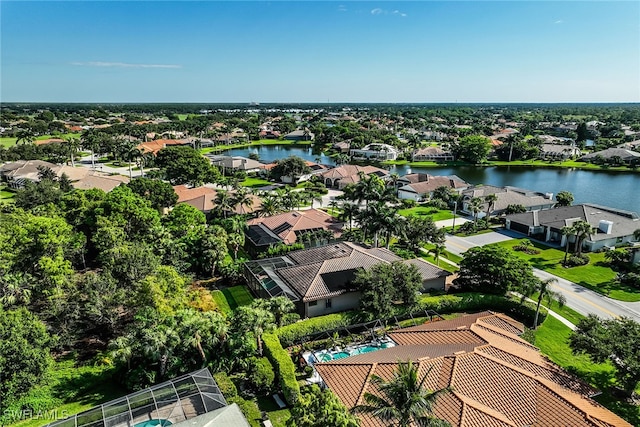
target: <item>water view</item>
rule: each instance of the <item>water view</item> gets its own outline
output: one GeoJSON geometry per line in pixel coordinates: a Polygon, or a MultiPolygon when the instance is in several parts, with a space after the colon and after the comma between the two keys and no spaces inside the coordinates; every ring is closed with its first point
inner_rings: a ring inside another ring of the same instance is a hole
{"type": "MultiPolygon", "coordinates": [[[[640,212],[640,176],[636,173],[560,169],[550,169],[515,167],[496,167],[482,168],[470,166],[443,167],[427,168],[411,167],[407,166],[391,166],[391,171],[402,175],[408,173],[428,173],[436,175],[456,175],[470,183],[503,186],[508,185],[543,192],[551,192],[555,194],[563,190],[573,192],[576,204],[588,202],[633,211],[640,212]]],[[[262,162],[271,162],[291,155],[295,155],[307,160],[314,161],[329,165],[335,164],[330,157],[323,154],[314,154],[311,147],[270,145],[272,146],[258,146],[229,150],[228,155],[248,157],[252,153],[256,153],[262,162]]]]}

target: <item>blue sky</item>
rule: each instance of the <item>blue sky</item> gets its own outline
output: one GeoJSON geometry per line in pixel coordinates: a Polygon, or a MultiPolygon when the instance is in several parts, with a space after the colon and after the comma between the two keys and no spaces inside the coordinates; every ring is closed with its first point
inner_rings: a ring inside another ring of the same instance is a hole
{"type": "Polygon", "coordinates": [[[640,2],[552,1],[417,1],[395,2],[337,1],[235,1],[40,2],[4,0],[0,2],[1,22],[1,102],[426,102],[640,102],[640,2]]]}

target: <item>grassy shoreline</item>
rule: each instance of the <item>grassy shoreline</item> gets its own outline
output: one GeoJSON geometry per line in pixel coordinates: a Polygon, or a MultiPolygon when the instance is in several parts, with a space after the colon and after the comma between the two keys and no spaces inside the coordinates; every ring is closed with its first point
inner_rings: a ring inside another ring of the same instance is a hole
{"type": "Polygon", "coordinates": [[[200,149],[200,152],[204,154],[206,153],[227,151],[233,149],[244,148],[253,146],[274,145],[301,146],[310,146],[312,143],[312,141],[300,141],[280,140],[276,140],[267,139],[261,140],[234,144],[224,145],[219,145],[212,147],[208,147],[200,149]]]}
{"type": "Polygon", "coordinates": [[[390,161],[382,162],[383,165],[394,166],[402,166],[407,165],[413,167],[435,168],[456,167],[462,166],[482,168],[493,167],[537,168],[553,169],[582,170],[595,171],[640,173],[640,168],[633,169],[626,166],[602,166],[589,163],[573,161],[557,162],[550,162],[538,160],[530,161],[489,161],[485,163],[477,164],[472,164],[459,161],[440,162],[428,161],[417,162],[401,161],[390,161]]]}

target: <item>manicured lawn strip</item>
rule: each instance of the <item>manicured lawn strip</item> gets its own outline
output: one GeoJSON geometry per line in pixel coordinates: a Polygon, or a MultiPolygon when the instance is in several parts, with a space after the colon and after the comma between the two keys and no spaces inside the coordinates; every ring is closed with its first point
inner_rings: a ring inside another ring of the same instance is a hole
{"type": "Polygon", "coordinates": [[[274,427],[286,427],[286,423],[289,418],[291,418],[291,414],[289,409],[280,409],[271,396],[257,396],[257,402],[258,406],[261,411],[265,411],[268,415],[269,419],[272,423],[274,427]]]}
{"type": "MultiPolygon", "coordinates": [[[[48,378],[41,386],[34,389],[30,394],[33,401],[53,399],[54,405],[48,409],[56,411],[52,414],[58,417],[65,417],[73,415],[105,402],[125,395],[127,391],[119,387],[112,377],[112,367],[103,366],[75,366],[73,358],[66,358],[56,362],[48,378]]],[[[38,417],[34,417],[9,425],[13,427],[39,427],[55,421],[46,416],[38,417]]],[[[50,412],[43,410],[43,415],[50,412]]]]}
{"type": "MultiPolygon", "coordinates": [[[[585,316],[570,308],[565,305],[565,306],[560,307],[559,303],[555,300],[553,300],[550,305],[547,301],[543,300],[542,305],[550,309],[563,317],[568,320],[575,325],[582,319],[585,317],[585,316]]],[[[529,298],[537,302],[538,293],[535,293],[529,298]]]]}
{"type": "Polygon", "coordinates": [[[12,191],[9,191],[6,187],[2,186],[0,186],[0,203],[5,203],[12,202],[16,195],[16,193],[12,191]]]}
{"type": "Polygon", "coordinates": [[[217,307],[223,314],[228,315],[232,314],[232,310],[223,291],[217,290],[211,292],[213,298],[217,307]]]}
{"type": "MultiPolygon", "coordinates": [[[[60,138],[71,137],[80,138],[81,134],[79,133],[65,133],[67,134],[55,135],[44,135],[36,137],[36,141],[49,139],[56,138],[60,138]]],[[[7,148],[12,147],[10,146],[16,145],[17,139],[16,137],[0,137],[0,146],[7,148]]]]}
{"type": "Polygon", "coordinates": [[[245,187],[252,188],[257,188],[262,187],[273,184],[273,183],[267,180],[259,178],[252,177],[248,177],[243,181],[242,181],[240,185],[245,187]]]}
{"type": "Polygon", "coordinates": [[[593,399],[634,425],[640,425],[640,407],[616,399],[611,395],[609,387],[614,384],[614,368],[610,363],[602,364],[593,364],[586,355],[574,356],[567,343],[571,330],[555,318],[548,316],[545,321],[535,332],[536,341],[535,345],[554,362],[602,391],[602,394],[593,399]]]}
{"type": "Polygon", "coordinates": [[[252,141],[248,143],[246,142],[228,145],[224,144],[212,147],[208,147],[201,149],[201,153],[206,153],[220,151],[224,151],[239,148],[243,148],[251,146],[270,145],[311,145],[313,141],[299,141],[281,140],[263,139],[265,140],[252,141]]]}
{"type": "MultiPolygon", "coordinates": [[[[586,253],[590,258],[589,265],[565,268],[560,264],[564,257],[564,251],[546,246],[532,240],[533,245],[540,250],[539,254],[530,255],[520,251],[511,251],[517,256],[530,262],[534,267],[545,271],[618,300],[632,302],[640,301],[640,292],[630,287],[623,286],[615,282],[616,272],[611,269],[606,262],[603,253],[586,253]]],[[[513,239],[495,244],[509,249],[527,239],[513,239]]]]}
{"type": "Polygon", "coordinates": [[[398,213],[399,214],[406,217],[413,215],[422,216],[429,216],[435,221],[453,218],[453,213],[449,210],[440,210],[436,208],[432,207],[424,206],[417,206],[412,208],[399,210],[398,213]]]}
{"type": "Polygon", "coordinates": [[[433,256],[434,255],[428,254],[429,255],[424,254],[420,256],[420,257],[437,266],[442,269],[447,271],[453,273],[457,272],[460,269],[455,266],[452,265],[447,262],[442,260],[443,256],[441,254],[440,259],[438,264],[433,256]]]}
{"type": "Polygon", "coordinates": [[[222,291],[231,310],[235,310],[239,306],[249,305],[253,301],[253,297],[245,286],[236,286],[234,287],[226,288],[222,291]]]}

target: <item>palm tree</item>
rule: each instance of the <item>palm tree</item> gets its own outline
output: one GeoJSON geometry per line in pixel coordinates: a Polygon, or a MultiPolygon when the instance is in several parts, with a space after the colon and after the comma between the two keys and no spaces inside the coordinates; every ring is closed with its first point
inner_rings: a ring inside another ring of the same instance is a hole
{"type": "Polygon", "coordinates": [[[264,217],[274,215],[282,211],[280,200],[275,194],[271,193],[266,193],[268,194],[263,195],[261,201],[261,205],[259,215],[264,217]]]}
{"type": "Polygon", "coordinates": [[[234,207],[234,202],[232,197],[228,191],[223,190],[219,190],[216,194],[214,201],[218,209],[222,211],[224,219],[226,219],[228,211],[231,211],[234,207]]]}
{"type": "Polygon", "coordinates": [[[491,209],[492,209],[495,203],[498,199],[496,194],[489,194],[484,197],[484,202],[487,203],[486,216],[487,221],[489,220],[490,216],[491,209]]]}
{"type": "Polygon", "coordinates": [[[75,137],[68,136],[63,138],[66,143],[67,143],[67,147],[69,151],[71,163],[71,167],[75,167],[75,160],[74,155],[78,150],[80,146],[80,139],[75,137]]]}
{"type": "Polygon", "coordinates": [[[269,300],[270,311],[274,314],[277,326],[282,328],[284,320],[284,315],[291,312],[295,309],[295,305],[290,299],[285,296],[277,296],[269,300]]]}
{"type": "Polygon", "coordinates": [[[566,236],[565,239],[565,253],[563,263],[563,265],[566,264],[567,260],[569,245],[570,236],[574,235],[575,234],[575,230],[573,227],[569,226],[563,226],[561,230],[561,235],[566,236]]]}
{"type": "MultiPolygon", "coordinates": [[[[353,219],[357,216],[360,211],[360,209],[358,205],[354,203],[344,203],[342,207],[342,211],[340,215],[340,220],[349,220],[349,230],[352,230],[353,219]]],[[[330,203],[336,203],[335,201],[330,203]]]]}
{"type": "Polygon", "coordinates": [[[234,208],[238,207],[242,210],[243,207],[250,208],[253,204],[253,199],[249,192],[246,188],[241,188],[235,191],[232,201],[234,208]]]}
{"type": "Polygon", "coordinates": [[[636,229],[633,234],[635,240],[639,240],[640,242],[640,228],[638,229],[636,229]]]}
{"type": "Polygon", "coordinates": [[[582,252],[582,243],[583,241],[591,231],[592,229],[591,225],[585,221],[578,221],[573,224],[573,227],[576,237],[575,247],[574,252],[578,255],[576,256],[581,256],[582,252]]]}
{"type": "Polygon", "coordinates": [[[245,234],[242,232],[236,232],[234,233],[229,233],[227,241],[228,245],[232,247],[233,253],[233,259],[237,259],[239,249],[244,245],[245,241],[245,234]]]}
{"type": "Polygon", "coordinates": [[[432,249],[429,249],[429,253],[430,251],[434,256],[434,258],[436,261],[437,266],[439,266],[439,257],[444,254],[446,258],[446,251],[445,253],[446,246],[441,244],[436,243],[432,249]]]}
{"type": "Polygon", "coordinates": [[[365,392],[364,397],[365,404],[359,404],[353,408],[351,412],[370,414],[391,426],[400,427],[407,427],[414,425],[425,427],[439,427],[450,426],[449,422],[436,418],[433,414],[433,407],[438,397],[442,394],[449,392],[449,388],[432,391],[426,389],[425,382],[430,370],[419,380],[418,367],[410,360],[406,362],[400,362],[392,378],[388,382],[376,375],[371,376],[370,382],[380,391],[380,395],[365,392]]]}
{"type": "Polygon", "coordinates": [[[98,136],[93,130],[89,129],[82,132],[81,139],[83,148],[89,148],[91,152],[91,156],[92,168],[95,169],[95,150],[99,148],[100,144],[98,136]]]}
{"type": "Polygon", "coordinates": [[[478,215],[481,210],[483,203],[482,199],[478,197],[473,197],[469,202],[468,207],[474,217],[474,225],[477,225],[478,215]]]}
{"type": "Polygon", "coordinates": [[[131,368],[130,363],[133,356],[133,341],[132,337],[128,335],[124,335],[116,338],[109,343],[110,352],[110,356],[115,362],[126,363],[128,371],[131,368]]]}
{"type": "Polygon", "coordinates": [[[143,345],[143,353],[149,358],[158,362],[158,370],[159,378],[163,379],[167,371],[167,365],[170,357],[173,351],[180,341],[180,337],[176,331],[170,327],[151,328],[143,331],[144,344],[143,345]]]}
{"type": "Polygon", "coordinates": [[[538,293],[537,303],[533,326],[534,331],[537,328],[539,313],[542,301],[545,300],[549,304],[554,299],[558,301],[560,307],[563,307],[566,302],[565,296],[555,292],[550,289],[551,284],[557,283],[557,278],[548,278],[550,279],[542,280],[536,279],[527,290],[528,296],[532,295],[534,293],[538,293]]]}
{"type": "Polygon", "coordinates": [[[30,144],[34,142],[36,138],[34,133],[32,129],[23,129],[19,131],[18,131],[16,135],[16,144],[22,142],[23,145],[30,144]]]}
{"type": "Polygon", "coordinates": [[[134,159],[139,157],[142,155],[141,150],[136,147],[138,146],[129,146],[128,145],[126,154],[128,162],[129,174],[129,178],[132,179],[132,163],[134,159]]]}

